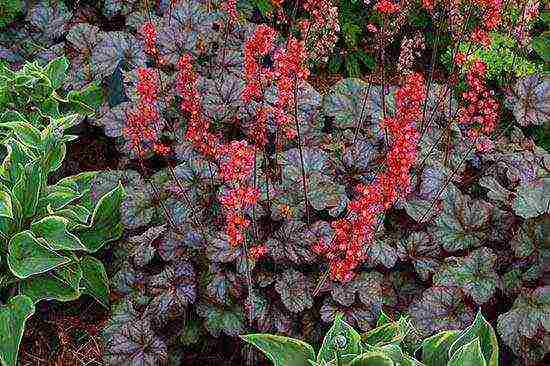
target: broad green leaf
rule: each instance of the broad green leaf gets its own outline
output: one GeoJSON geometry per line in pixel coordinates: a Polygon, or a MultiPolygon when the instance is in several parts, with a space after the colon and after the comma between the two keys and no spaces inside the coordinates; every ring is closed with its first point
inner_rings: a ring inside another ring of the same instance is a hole
{"type": "Polygon", "coordinates": [[[85,250],[87,249],[81,242],[77,236],[67,231],[68,220],[59,216],[48,216],[38,221],[31,224],[31,230],[36,236],[44,238],[50,247],[55,250],[85,250]]]}
{"type": "Polygon", "coordinates": [[[369,345],[378,346],[386,344],[395,343],[400,343],[406,336],[412,328],[409,318],[401,318],[400,320],[384,324],[373,329],[369,331],[362,336],[363,341],[369,345]]]}
{"type": "Polygon", "coordinates": [[[56,212],[50,210],[49,213],[59,216],[63,217],[69,220],[68,229],[72,231],[83,226],[85,226],[91,216],[91,212],[85,207],[81,205],[73,205],[71,204],[60,210],[54,211],[56,212]]]}
{"type": "Polygon", "coordinates": [[[378,327],[383,325],[392,323],[393,322],[391,318],[382,310],[381,309],[380,313],[376,326],[378,327]]]}
{"type": "Polygon", "coordinates": [[[49,207],[54,210],[58,210],[63,208],[70,203],[76,199],[80,198],[81,194],[77,191],[68,187],[58,186],[49,186],[47,196],[42,198],[40,202],[40,207],[49,207]]]}
{"type": "Polygon", "coordinates": [[[21,214],[24,219],[31,217],[35,215],[43,182],[42,181],[42,172],[39,161],[36,161],[26,166],[24,172],[16,183],[12,191],[21,206],[21,214]]]}
{"type": "Polygon", "coordinates": [[[123,227],[120,221],[120,207],[124,194],[124,190],[120,184],[106,194],[100,199],[93,212],[91,223],[88,227],[80,228],[76,234],[80,238],[82,242],[90,252],[95,252],[108,242],[118,239],[122,235],[123,227]]]}
{"type": "Polygon", "coordinates": [[[47,75],[50,81],[51,85],[53,89],[58,89],[62,84],[66,77],[66,74],[69,67],[69,63],[66,57],[60,57],[49,62],[45,69],[47,75]]]}
{"type": "Polygon", "coordinates": [[[56,253],[48,248],[37,239],[31,232],[27,230],[14,235],[9,242],[9,252],[7,260],[10,269],[14,275],[23,279],[36,274],[43,273],[69,262],[70,259],[56,253]]]}
{"type": "Polygon", "coordinates": [[[97,82],[93,82],[80,91],[70,91],[67,97],[70,102],[71,108],[76,112],[82,115],[93,115],[102,103],[103,101],[103,94],[101,86],[97,82]]]}
{"type": "Polygon", "coordinates": [[[390,358],[382,352],[369,352],[361,355],[354,359],[348,366],[394,366],[394,363],[391,358],[390,358]]]}
{"type": "Polygon", "coordinates": [[[20,293],[27,296],[32,299],[35,304],[42,300],[72,301],[78,299],[81,293],[79,287],[82,276],[82,270],[76,261],[57,268],[47,273],[31,277],[21,282],[19,287],[20,293]]]}
{"type": "Polygon", "coordinates": [[[94,171],[90,171],[88,172],[82,172],[78,174],[66,177],[57,182],[56,186],[68,187],[72,189],[76,190],[81,193],[88,191],[91,187],[92,182],[99,172],[94,171]]]}
{"type": "Polygon", "coordinates": [[[325,336],[317,357],[317,361],[319,362],[323,361],[328,362],[334,359],[337,355],[352,354],[358,355],[362,352],[361,338],[360,334],[356,331],[348,324],[343,319],[343,315],[339,313],[336,316],[333,324],[325,336]]]}
{"type": "Polygon", "coordinates": [[[449,350],[451,346],[458,338],[461,332],[459,331],[452,330],[450,331],[442,331],[424,340],[422,344],[422,361],[428,366],[435,366],[446,365],[449,359],[449,350]]]}
{"type": "Polygon", "coordinates": [[[302,341],[295,339],[276,335],[264,334],[251,334],[249,335],[240,336],[243,340],[253,345],[263,352],[270,361],[272,361],[274,366],[308,366],[308,360],[315,360],[315,354],[313,348],[308,344],[302,341]]]}
{"type": "Polygon", "coordinates": [[[550,62],[550,32],[544,32],[543,34],[537,37],[533,38],[532,45],[533,49],[537,52],[544,62],[550,62]]]}
{"type": "Polygon", "coordinates": [[[477,338],[479,339],[482,352],[488,366],[498,366],[499,354],[499,349],[498,342],[495,331],[490,324],[484,318],[479,310],[473,323],[473,324],[461,332],[458,338],[451,346],[449,350],[449,355],[451,355],[458,351],[459,348],[477,338]]]}
{"type": "Polygon", "coordinates": [[[19,346],[23,335],[26,321],[35,311],[34,305],[31,299],[25,296],[18,295],[10,299],[6,305],[0,307],[0,363],[3,366],[16,366],[19,346]]]}
{"type": "Polygon", "coordinates": [[[66,144],[59,144],[53,148],[48,156],[46,160],[45,169],[46,167],[48,172],[53,172],[60,168],[65,157],[66,153],[66,144]]]}
{"type": "Polygon", "coordinates": [[[63,130],[66,130],[79,124],[82,119],[80,115],[76,114],[72,114],[70,115],[64,116],[60,118],[50,120],[55,129],[59,128],[63,128],[63,130]]]}
{"type": "Polygon", "coordinates": [[[22,173],[22,169],[30,162],[36,161],[37,156],[30,151],[27,147],[12,138],[9,138],[3,142],[7,152],[2,165],[5,172],[5,178],[14,185],[22,173]]]}
{"type": "Polygon", "coordinates": [[[92,296],[100,303],[107,308],[109,307],[109,290],[107,274],[103,265],[99,260],[89,256],[86,256],[81,259],[80,264],[82,271],[82,278],[80,284],[83,292],[92,296]]]}
{"type": "Polygon", "coordinates": [[[486,362],[482,353],[479,339],[477,338],[472,341],[464,345],[457,350],[452,356],[447,365],[450,366],[486,366],[486,362]]]}
{"type": "Polygon", "coordinates": [[[38,148],[41,143],[41,138],[40,131],[35,127],[28,122],[20,121],[14,121],[1,124],[2,127],[6,127],[11,129],[20,142],[26,146],[32,148],[38,148]]]}
{"type": "Polygon", "coordinates": [[[0,191],[0,217],[4,217],[12,219],[14,218],[13,214],[12,203],[11,197],[9,193],[5,191],[0,191]]]}

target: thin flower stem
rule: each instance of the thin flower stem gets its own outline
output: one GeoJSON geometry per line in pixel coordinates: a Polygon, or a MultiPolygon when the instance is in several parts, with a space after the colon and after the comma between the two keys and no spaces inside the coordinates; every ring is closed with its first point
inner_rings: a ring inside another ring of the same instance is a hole
{"type": "Polygon", "coordinates": [[[304,202],[306,214],[306,221],[309,226],[310,223],[310,216],[308,194],[308,184],[305,170],[305,166],[303,150],[301,142],[301,136],[299,124],[298,119],[297,94],[298,83],[297,82],[297,78],[295,75],[294,82],[294,116],[297,133],[298,145],[300,158],[301,168],[302,182],[304,198],[305,202],[304,202]]]}

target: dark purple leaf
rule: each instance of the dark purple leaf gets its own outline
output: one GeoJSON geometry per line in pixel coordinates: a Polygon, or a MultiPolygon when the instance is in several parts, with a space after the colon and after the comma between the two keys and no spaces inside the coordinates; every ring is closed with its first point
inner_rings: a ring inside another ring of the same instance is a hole
{"type": "Polygon", "coordinates": [[[506,103],[513,112],[515,119],[521,126],[540,125],[548,122],[550,115],[550,82],[547,77],[537,74],[517,81],[513,89],[513,93],[508,96],[506,103]]]}
{"type": "Polygon", "coordinates": [[[306,241],[304,237],[307,235],[306,226],[302,221],[291,220],[284,223],[282,227],[276,232],[272,238],[268,239],[266,243],[269,255],[278,262],[290,261],[296,264],[310,263],[314,261],[316,256],[312,251],[310,247],[310,243],[306,241]]]}
{"type": "Polygon", "coordinates": [[[280,296],[283,303],[289,311],[296,313],[301,312],[309,308],[313,305],[313,301],[310,290],[310,284],[308,278],[301,273],[291,268],[286,270],[283,274],[279,276],[275,285],[275,289],[280,296]]]}
{"type": "Polygon", "coordinates": [[[193,266],[188,262],[179,262],[168,267],[159,274],[150,278],[148,288],[154,298],[148,306],[146,312],[152,316],[169,317],[179,315],[183,309],[189,305],[194,303],[197,295],[195,273],[193,266]]]}
{"type": "Polygon", "coordinates": [[[488,237],[488,231],[486,225],[490,218],[493,207],[488,203],[484,201],[476,199],[472,199],[468,196],[461,193],[455,186],[451,184],[447,188],[447,193],[444,202],[442,214],[437,218],[436,225],[430,231],[434,236],[442,245],[445,250],[450,251],[455,251],[473,247],[478,247],[488,237]]]}
{"type": "Polygon", "coordinates": [[[463,300],[463,296],[460,290],[456,288],[438,286],[432,287],[423,292],[421,296],[417,297],[409,307],[409,314],[417,330],[424,335],[427,336],[439,331],[446,330],[457,330],[467,327],[472,321],[474,317],[473,311],[464,304],[463,300]]]}
{"type": "Polygon", "coordinates": [[[529,292],[520,294],[518,298],[515,300],[511,310],[503,314],[498,317],[497,330],[505,344],[509,346],[517,355],[522,356],[529,360],[536,361],[540,361],[550,350],[546,338],[550,331],[550,287],[545,286],[529,292]]]}
{"type": "Polygon", "coordinates": [[[244,331],[244,317],[241,309],[237,307],[218,307],[208,303],[199,303],[195,308],[198,315],[204,318],[206,328],[212,336],[217,337],[223,332],[225,334],[229,336],[236,336],[240,334],[244,331]]]}
{"type": "Polygon", "coordinates": [[[92,61],[94,72],[101,77],[105,77],[111,75],[115,70],[120,62],[127,69],[132,69],[138,67],[144,67],[146,58],[141,42],[137,38],[130,34],[119,31],[107,32],[102,39],[94,49],[92,53],[92,61]]]}
{"type": "Polygon", "coordinates": [[[166,364],[167,356],[167,347],[165,343],[155,335],[148,320],[140,320],[138,321],[129,322],[118,328],[116,332],[112,334],[106,343],[105,358],[109,365],[156,366],[166,364]]]}
{"type": "Polygon", "coordinates": [[[223,123],[232,122],[242,117],[244,112],[244,104],[241,98],[241,94],[244,86],[244,81],[242,78],[230,75],[225,75],[224,77],[212,79],[201,78],[199,82],[199,91],[203,97],[202,100],[203,111],[210,120],[223,123]]]}
{"type": "Polygon", "coordinates": [[[40,1],[33,7],[29,11],[27,18],[33,26],[37,28],[48,40],[54,40],[62,36],[65,30],[65,26],[72,16],[72,13],[67,8],[63,2],[50,3],[49,1],[40,1]]]}
{"type": "Polygon", "coordinates": [[[442,251],[438,242],[434,240],[432,236],[427,233],[422,231],[423,232],[413,232],[406,238],[401,239],[398,245],[399,256],[404,260],[410,260],[413,264],[416,271],[424,281],[428,281],[441,265],[442,251]]]}
{"type": "Polygon", "coordinates": [[[433,280],[435,285],[439,286],[456,287],[462,288],[464,292],[472,297],[476,303],[480,305],[485,303],[491,298],[498,287],[500,287],[500,279],[494,268],[497,257],[490,249],[484,248],[480,248],[470,253],[467,257],[457,260],[456,263],[446,265],[435,275],[433,280]]]}
{"type": "Polygon", "coordinates": [[[374,327],[375,324],[380,312],[380,308],[368,305],[359,304],[349,307],[341,306],[327,299],[322,306],[320,310],[322,320],[326,323],[333,323],[337,313],[344,313],[344,320],[349,324],[355,328],[363,331],[367,331],[374,327]]]}

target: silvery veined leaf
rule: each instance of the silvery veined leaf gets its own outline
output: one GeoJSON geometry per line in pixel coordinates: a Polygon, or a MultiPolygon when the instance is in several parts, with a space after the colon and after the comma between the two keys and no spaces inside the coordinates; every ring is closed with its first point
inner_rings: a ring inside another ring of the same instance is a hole
{"type": "Polygon", "coordinates": [[[53,40],[62,36],[65,30],[65,26],[72,16],[72,14],[63,2],[51,2],[43,0],[39,2],[29,10],[27,17],[30,23],[38,29],[44,36],[47,40],[53,40]]]}
{"type": "Polygon", "coordinates": [[[363,331],[368,331],[374,327],[378,318],[381,309],[372,305],[357,304],[347,307],[338,304],[328,298],[326,298],[320,310],[321,318],[325,323],[332,323],[334,320],[337,314],[342,313],[345,321],[356,329],[359,329],[363,331]]]}
{"type": "Polygon", "coordinates": [[[464,296],[460,290],[456,287],[435,286],[426,290],[412,302],[409,307],[408,312],[415,327],[422,334],[427,336],[439,331],[446,330],[454,330],[464,328],[470,324],[474,317],[473,311],[464,302],[464,296]]]}
{"type": "Polygon", "coordinates": [[[92,52],[92,64],[94,72],[101,77],[105,77],[111,75],[115,70],[120,62],[125,69],[131,69],[145,66],[146,57],[140,40],[128,33],[119,31],[105,33],[101,40],[92,52]]]}
{"type": "Polygon", "coordinates": [[[140,320],[130,321],[117,328],[110,334],[105,343],[105,360],[112,365],[133,365],[152,366],[165,364],[166,360],[168,356],[166,344],[154,333],[149,319],[145,318],[140,320]]]}
{"type": "Polygon", "coordinates": [[[512,110],[516,120],[521,126],[540,125],[550,120],[550,77],[536,74],[517,81],[512,92],[508,97],[505,104],[512,110]]]}
{"type": "Polygon", "coordinates": [[[308,278],[302,273],[291,268],[285,271],[282,275],[278,276],[275,286],[275,289],[280,296],[283,303],[290,312],[299,313],[312,307],[313,303],[313,299],[311,295],[311,285],[308,278]]]}

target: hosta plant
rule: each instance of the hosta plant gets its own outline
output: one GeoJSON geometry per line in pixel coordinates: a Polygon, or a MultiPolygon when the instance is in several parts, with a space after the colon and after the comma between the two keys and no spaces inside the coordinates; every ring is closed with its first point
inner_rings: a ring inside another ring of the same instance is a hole
{"type": "Polygon", "coordinates": [[[90,195],[90,185],[97,172],[85,172],[53,182],[52,174],[60,169],[65,156],[67,142],[76,139],[67,132],[82,119],[83,113],[91,113],[99,103],[97,91],[92,85],[82,91],[72,91],[65,95],[60,88],[69,65],[63,57],[43,66],[33,63],[26,64],[21,70],[14,72],[7,68],[0,68],[0,134],[1,138],[0,193],[0,365],[5,366],[16,366],[18,349],[24,330],[26,320],[34,313],[35,305],[42,300],[68,301],[77,299],[81,294],[90,295],[105,306],[109,306],[109,294],[107,278],[103,264],[92,256],[107,243],[118,238],[122,233],[119,208],[124,192],[120,184],[100,197],[90,195]]]}
{"type": "Polygon", "coordinates": [[[317,353],[312,346],[300,340],[272,334],[253,334],[241,336],[244,341],[255,346],[276,366],[396,366],[498,366],[499,349],[495,332],[479,311],[472,324],[463,330],[445,330],[425,339],[418,337],[408,317],[402,317],[397,321],[393,321],[382,312],[375,328],[365,333],[361,334],[343,320],[342,314],[337,315],[331,327],[326,334],[317,353]]]}

